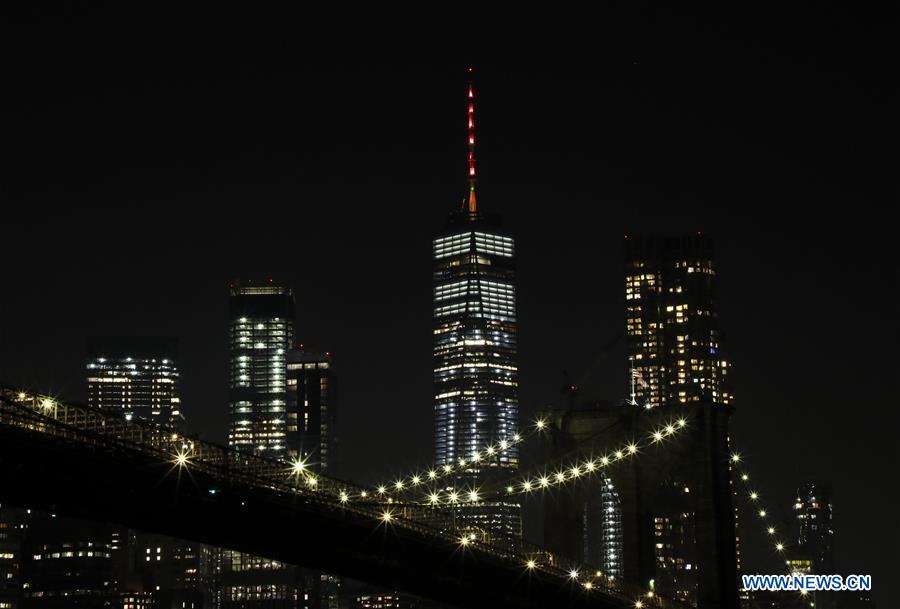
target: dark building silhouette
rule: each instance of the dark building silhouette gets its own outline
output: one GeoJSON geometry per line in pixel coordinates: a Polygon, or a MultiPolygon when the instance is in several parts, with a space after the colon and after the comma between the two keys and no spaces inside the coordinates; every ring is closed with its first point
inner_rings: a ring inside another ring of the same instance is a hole
{"type": "Polygon", "coordinates": [[[27,525],[27,510],[17,507],[0,504],[0,609],[19,609],[21,596],[23,552],[24,539],[27,525]]]}
{"type": "Polygon", "coordinates": [[[798,488],[794,509],[798,529],[797,538],[797,550],[811,561],[814,574],[831,574],[835,572],[834,555],[834,539],[832,493],[830,485],[819,482],[807,482],[798,488]]]}
{"type": "MultiPolygon", "coordinates": [[[[515,244],[513,238],[503,231],[500,216],[482,211],[476,202],[475,177],[474,88],[470,81],[468,91],[468,193],[461,210],[449,215],[444,229],[433,241],[433,360],[435,459],[438,465],[463,465],[463,475],[456,481],[461,491],[477,486],[488,475],[502,471],[507,476],[518,468],[518,451],[515,447],[475,463],[471,459],[473,453],[514,435],[518,425],[518,388],[516,290],[515,285],[515,244]]],[[[521,535],[520,506],[514,502],[462,504],[458,511],[462,519],[473,526],[505,535],[521,535]]]]}
{"type": "Polygon", "coordinates": [[[287,358],[287,445],[289,458],[300,458],[308,462],[315,471],[336,475],[337,453],[337,440],[335,432],[337,420],[336,388],[331,353],[319,353],[305,350],[301,347],[290,351],[287,358]]]}

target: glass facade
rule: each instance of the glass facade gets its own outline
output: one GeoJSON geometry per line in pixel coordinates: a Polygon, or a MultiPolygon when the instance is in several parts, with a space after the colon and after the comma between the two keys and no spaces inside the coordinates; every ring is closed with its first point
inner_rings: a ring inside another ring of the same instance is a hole
{"type": "Polygon", "coordinates": [[[230,322],[229,331],[230,353],[229,401],[230,415],[229,446],[273,458],[285,458],[287,454],[286,439],[286,357],[293,341],[294,321],[294,298],[291,289],[269,284],[233,285],[230,290],[230,322]]]}
{"type": "MultiPolygon", "coordinates": [[[[518,427],[518,387],[515,270],[515,243],[511,237],[502,232],[499,217],[481,212],[464,211],[450,215],[445,231],[433,240],[433,354],[435,458],[438,465],[468,461],[473,452],[514,436],[518,427]]],[[[514,503],[492,503],[460,507],[460,516],[471,525],[513,536],[521,535],[519,505],[514,503]]],[[[488,478],[499,474],[508,475],[518,468],[518,449],[513,448],[477,463],[469,462],[457,484],[465,488],[479,486],[488,478]]]]}
{"type": "Polygon", "coordinates": [[[177,340],[173,338],[129,337],[93,337],[88,339],[88,361],[86,367],[88,405],[101,408],[121,410],[127,419],[136,418],[176,428],[181,427],[184,420],[180,404],[177,340]]]}
{"type": "MultiPolygon", "coordinates": [[[[229,397],[230,422],[229,446],[266,457],[284,460],[299,456],[303,451],[298,415],[296,382],[288,383],[289,372],[297,382],[296,368],[289,371],[288,358],[294,339],[295,302],[292,289],[269,282],[237,282],[230,287],[229,339],[230,343],[229,397]]],[[[325,587],[321,582],[321,574],[275,560],[221,548],[214,558],[217,569],[217,606],[223,609],[294,609],[319,606],[319,591],[325,587]]]]}
{"type": "Polygon", "coordinates": [[[716,273],[714,268],[712,239],[699,234],[681,237],[625,237],[625,283],[627,350],[632,373],[628,389],[633,403],[648,407],[665,406],[698,401],[727,404],[733,399],[726,382],[731,365],[724,356],[716,306],[716,273]]]}

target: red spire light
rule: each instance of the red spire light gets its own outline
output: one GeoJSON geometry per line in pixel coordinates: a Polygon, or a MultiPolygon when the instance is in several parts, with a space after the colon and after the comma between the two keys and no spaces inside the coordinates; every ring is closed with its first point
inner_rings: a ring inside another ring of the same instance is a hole
{"type": "Polygon", "coordinates": [[[468,104],[468,178],[469,186],[468,209],[469,213],[473,214],[477,212],[477,208],[475,190],[476,177],[475,160],[475,151],[474,92],[474,85],[471,79],[473,69],[469,66],[468,71],[470,78],[468,85],[468,99],[470,100],[468,104]]]}

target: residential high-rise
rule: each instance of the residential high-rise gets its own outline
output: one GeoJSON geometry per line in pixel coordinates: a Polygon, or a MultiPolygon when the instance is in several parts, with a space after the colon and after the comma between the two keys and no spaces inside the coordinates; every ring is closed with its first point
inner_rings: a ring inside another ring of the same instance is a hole
{"type": "Polygon", "coordinates": [[[230,322],[229,331],[230,353],[229,405],[230,411],[229,445],[237,449],[279,459],[286,457],[286,357],[293,340],[295,303],[292,289],[269,282],[256,283],[250,282],[232,284],[230,290],[230,322]]]}
{"type": "Polygon", "coordinates": [[[632,403],[647,407],[666,406],[698,401],[727,404],[733,399],[727,384],[730,363],[723,355],[722,337],[718,326],[716,274],[713,262],[713,245],[710,237],[699,234],[677,237],[653,237],[625,236],[625,273],[627,352],[632,372],[628,387],[632,403]]]}
{"type": "MultiPolygon", "coordinates": [[[[624,241],[626,347],[629,370],[627,387],[629,404],[645,409],[674,408],[682,404],[697,403],[730,404],[734,400],[727,383],[731,365],[724,355],[717,309],[717,282],[711,237],[698,234],[681,236],[626,236],[624,241]]],[[[653,514],[653,533],[655,537],[655,584],[660,592],[689,603],[695,601],[697,592],[697,565],[694,512],[684,500],[688,487],[682,480],[668,480],[653,514]]],[[[736,545],[736,563],[740,558],[740,539],[737,533],[738,515],[735,509],[736,545]]]]}
{"type": "MultiPolygon", "coordinates": [[[[809,481],[800,486],[797,490],[793,507],[796,520],[796,546],[792,549],[789,565],[792,572],[805,574],[828,575],[835,573],[834,538],[832,492],[830,485],[815,481],[809,481]]],[[[835,591],[815,591],[812,599],[817,609],[833,609],[837,606],[849,606],[851,596],[835,591]]]]}
{"type": "Polygon", "coordinates": [[[797,553],[811,560],[813,572],[818,575],[835,573],[832,492],[830,485],[819,482],[807,482],[798,488],[794,511],[798,526],[797,553]]]}
{"type": "Polygon", "coordinates": [[[302,346],[287,353],[287,437],[288,457],[292,459],[298,458],[308,462],[313,469],[321,473],[336,474],[337,444],[335,431],[337,414],[335,382],[330,353],[318,353],[304,350],[302,346]]]}
{"type": "Polygon", "coordinates": [[[124,412],[126,419],[135,418],[177,428],[182,426],[184,418],[181,412],[177,340],[173,338],[135,337],[90,337],[87,342],[88,353],[87,374],[88,405],[96,407],[124,412]]]}
{"type": "MultiPolygon", "coordinates": [[[[487,476],[509,475],[518,468],[518,450],[513,448],[476,463],[469,461],[473,452],[512,437],[517,432],[518,418],[517,324],[515,277],[515,242],[503,229],[500,216],[480,210],[476,201],[474,109],[474,88],[470,80],[468,90],[468,194],[461,210],[449,214],[444,230],[433,240],[433,354],[435,456],[438,465],[466,463],[463,476],[456,483],[464,487],[477,487],[487,476]]],[[[514,501],[462,506],[459,515],[471,525],[503,535],[521,535],[520,508],[514,501]]]]}

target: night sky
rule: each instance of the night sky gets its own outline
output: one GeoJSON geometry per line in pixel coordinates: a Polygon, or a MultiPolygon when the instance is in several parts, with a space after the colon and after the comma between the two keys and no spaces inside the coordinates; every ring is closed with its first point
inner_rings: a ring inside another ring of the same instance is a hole
{"type": "MultiPolygon", "coordinates": [[[[900,591],[888,585],[900,570],[896,438],[898,432],[897,191],[886,179],[896,168],[896,102],[887,15],[833,12],[811,5],[795,11],[691,15],[651,10],[486,22],[358,20],[275,14],[116,13],[103,10],[17,15],[4,20],[2,228],[3,289],[0,293],[0,381],[84,400],[85,338],[90,335],[167,335],[180,339],[184,410],[193,431],[224,442],[227,419],[227,282],[233,278],[273,278],[293,285],[298,300],[298,338],[309,347],[332,351],[340,384],[340,475],[374,482],[427,463],[432,452],[430,239],[465,196],[465,66],[476,66],[480,206],[501,213],[517,240],[522,417],[560,401],[565,371],[584,396],[621,400],[625,391],[623,234],[705,232],[716,239],[721,322],[735,367],[733,435],[773,512],[788,520],[795,487],[811,478],[833,483],[838,573],[872,573],[879,607],[900,606],[900,591]]],[[[768,551],[750,541],[750,564],[765,573],[779,568],[768,551]]],[[[748,517],[744,538],[760,538],[748,517]]]]}

